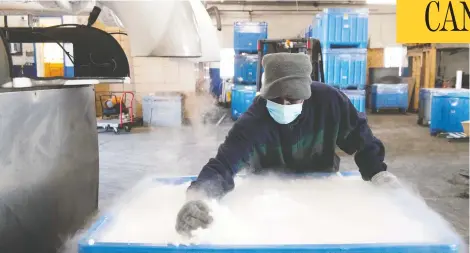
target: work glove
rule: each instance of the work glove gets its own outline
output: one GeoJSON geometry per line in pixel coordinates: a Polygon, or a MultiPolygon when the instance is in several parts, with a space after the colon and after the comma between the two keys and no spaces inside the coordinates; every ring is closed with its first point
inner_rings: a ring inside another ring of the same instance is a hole
{"type": "Polygon", "coordinates": [[[201,200],[193,200],[186,203],[180,210],[177,216],[176,227],[176,231],[180,234],[186,236],[191,236],[191,232],[200,228],[206,228],[212,223],[213,219],[210,214],[210,208],[201,200]]]}
{"type": "Polygon", "coordinates": [[[382,171],[378,173],[371,178],[371,182],[375,185],[379,186],[383,186],[395,189],[401,188],[401,185],[397,177],[392,174],[392,173],[386,171],[382,171]]]}

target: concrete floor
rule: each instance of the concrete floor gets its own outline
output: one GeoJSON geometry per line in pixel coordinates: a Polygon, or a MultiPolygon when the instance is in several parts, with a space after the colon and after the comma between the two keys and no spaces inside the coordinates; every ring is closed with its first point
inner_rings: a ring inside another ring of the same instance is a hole
{"type": "MultiPolygon", "coordinates": [[[[384,142],[386,149],[386,160],[390,171],[402,179],[416,186],[422,196],[432,208],[436,210],[453,224],[468,244],[469,229],[469,200],[459,197],[463,192],[468,191],[468,181],[462,183],[458,172],[469,169],[469,142],[459,143],[451,143],[444,139],[430,136],[427,128],[421,127],[416,124],[416,115],[370,115],[369,121],[375,135],[384,142]]],[[[192,128],[186,127],[180,129],[162,128],[155,129],[141,128],[133,129],[130,134],[117,135],[110,133],[99,133],[100,155],[100,210],[109,205],[111,201],[131,187],[142,178],[148,175],[180,175],[197,174],[210,157],[214,155],[218,146],[232,125],[231,121],[226,121],[218,127],[208,126],[192,128]]],[[[355,170],[356,166],[352,157],[342,154],[342,170],[355,170]]]]}

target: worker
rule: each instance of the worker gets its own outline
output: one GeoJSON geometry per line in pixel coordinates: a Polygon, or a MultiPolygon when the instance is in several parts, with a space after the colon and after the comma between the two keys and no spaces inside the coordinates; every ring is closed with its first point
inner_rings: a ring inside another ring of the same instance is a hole
{"type": "Polygon", "coordinates": [[[308,56],[304,54],[283,53],[267,54],[261,61],[265,72],[260,93],[247,111],[235,123],[225,140],[220,146],[216,155],[203,168],[196,180],[192,182],[187,192],[187,202],[180,210],[177,216],[176,230],[181,234],[190,236],[193,230],[208,227],[213,220],[209,207],[204,203],[205,199],[222,197],[234,188],[234,176],[242,169],[249,169],[254,173],[268,172],[298,174],[316,172],[338,172],[340,159],[335,153],[336,146],[350,155],[355,154],[355,160],[363,179],[378,185],[399,186],[399,181],[394,175],[386,171],[387,167],[384,161],[385,150],[382,142],[373,135],[363,114],[358,113],[348,98],[340,91],[330,86],[311,80],[312,66],[308,56]]]}

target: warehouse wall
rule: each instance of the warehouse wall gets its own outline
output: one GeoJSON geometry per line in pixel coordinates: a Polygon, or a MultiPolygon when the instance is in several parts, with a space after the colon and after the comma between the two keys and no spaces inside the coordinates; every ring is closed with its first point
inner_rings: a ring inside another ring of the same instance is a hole
{"type": "Polygon", "coordinates": [[[437,54],[440,54],[439,59],[437,64],[439,69],[438,73],[444,80],[448,80],[456,76],[456,71],[461,70],[468,74],[470,70],[469,61],[469,49],[464,49],[457,52],[455,51],[441,51],[437,54]]]}
{"type": "MultiPolygon", "coordinates": [[[[97,93],[105,94],[111,92],[133,91],[135,94],[135,106],[137,115],[141,116],[142,97],[148,95],[159,92],[172,92],[191,93],[196,91],[196,77],[195,73],[196,65],[192,62],[183,58],[179,58],[139,57],[132,57],[130,53],[130,42],[128,36],[116,34],[112,36],[121,44],[128,58],[130,66],[131,80],[132,84],[107,84],[97,85],[100,90],[97,89],[97,93]]],[[[94,26],[107,32],[126,32],[115,27],[107,27],[98,22],[94,26]]],[[[97,113],[101,107],[97,98],[97,113]]]]}
{"type": "MultiPolygon", "coordinates": [[[[295,37],[312,22],[314,14],[320,12],[322,9],[313,9],[309,12],[303,6],[301,11],[272,11],[279,7],[270,6],[268,11],[262,9],[269,7],[256,7],[261,11],[247,11],[248,7],[237,10],[239,7],[220,5],[215,5],[221,10],[222,27],[222,31],[218,32],[218,37],[222,48],[229,48],[233,47],[233,23],[236,21],[263,21],[268,22],[268,38],[284,38],[295,37]]],[[[396,17],[395,10],[389,8],[371,10],[369,21],[369,35],[371,42],[371,48],[380,48],[397,45],[396,40],[396,17]]]]}

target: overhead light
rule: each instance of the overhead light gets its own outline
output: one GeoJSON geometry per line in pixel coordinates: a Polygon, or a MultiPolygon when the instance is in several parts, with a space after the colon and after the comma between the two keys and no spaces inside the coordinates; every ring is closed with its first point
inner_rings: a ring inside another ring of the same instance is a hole
{"type": "Polygon", "coordinates": [[[366,4],[377,5],[396,5],[396,0],[366,0],[366,4]]]}

